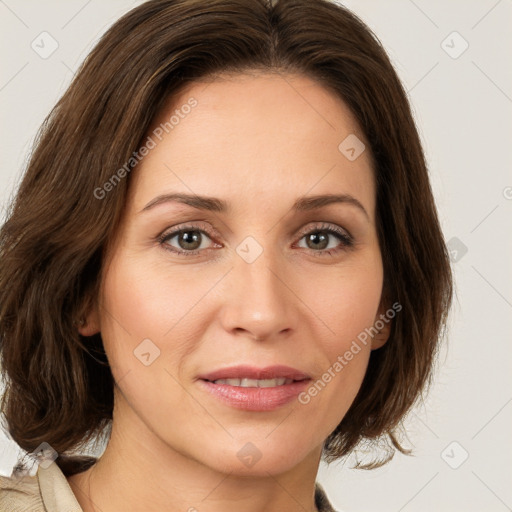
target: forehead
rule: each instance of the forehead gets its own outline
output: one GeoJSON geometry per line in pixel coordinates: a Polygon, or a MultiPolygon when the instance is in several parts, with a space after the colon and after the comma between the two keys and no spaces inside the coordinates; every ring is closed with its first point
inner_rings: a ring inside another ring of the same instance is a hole
{"type": "Polygon", "coordinates": [[[155,139],[156,145],[133,171],[133,199],[139,209],[156,194],[171,191],[237,198],[246,205],[258,198],[260,205],[280,201],[292,202],[297,196],[326,193],[351,193],[364,203],[369,212],[373,212],[374,187],[370,151],[364,151],[354,162],[347,159],[338,147],[348,135],[355,135],[363,142],[364,136],[353,114],[341,99],[310,78],[301,75],[257,74],[230,75],[224,74],[212,80],[191,83],[169,99],[155,117],[147,135],[155,139]]]}

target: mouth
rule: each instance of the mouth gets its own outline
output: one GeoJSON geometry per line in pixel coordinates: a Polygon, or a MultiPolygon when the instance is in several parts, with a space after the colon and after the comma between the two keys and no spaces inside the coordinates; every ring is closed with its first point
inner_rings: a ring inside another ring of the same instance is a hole
{"type": "Polygon", "coordinates": [[[287,404],[294,400],[309,384],[311,377],[305,373],[291,367],[279,365],[265,368],[258,368],[247,366],[240,366],[221,369],[198,377],[202,389],[225,405],[234,408],[257,412],[271,411],[287,404]]]}

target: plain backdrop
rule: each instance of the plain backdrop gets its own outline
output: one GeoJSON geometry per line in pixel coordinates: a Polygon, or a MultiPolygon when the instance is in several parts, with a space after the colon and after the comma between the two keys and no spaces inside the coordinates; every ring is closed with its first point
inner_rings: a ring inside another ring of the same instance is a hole
{"type": "MultiPolygon", "coordinates": [[[[450,248],[457,290],[448,339],[441,353],[435,384],[423,406],[416,408],[406,421],[409,438],[415,448],[413,458],[397,454],[391,463],[374,471],[351,470],[352,459],[328,466],[322,463],[318,477],[334,506],[341,511],[503,511],[512,508],[512,452],[511,448],[512,402],[512,257],[512,157],[510,149],[512,142],[512,0],[356,0],[343,2],[367,23],[384,44],[409,94],[429,163],[430,174],[445,238],[450,248]]],[[[3,212],[20,179],[38,127],[68,85],[76,69],[105,30],[124,13],[139,3],[127,0],[45,0],[0,0],[0,155],[0,202],[3,212]],[[32,48],[44,36],[46,52],[57,44],[55,51],[45,58],[32,48]]],[[[13,446],[0,437],[0,474],[11,474],[13,446]]]]}

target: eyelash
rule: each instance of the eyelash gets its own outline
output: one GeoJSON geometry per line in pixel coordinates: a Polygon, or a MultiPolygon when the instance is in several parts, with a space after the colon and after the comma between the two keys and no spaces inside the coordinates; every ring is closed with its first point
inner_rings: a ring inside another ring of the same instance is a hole
{"type": "MultiPolygon", "coordinates": [[[[299,241],[308,235],[319,232],[323,232],[334,236],[340,240],[342,248],[328,249],[317,251],[310,249],[314,256],[320,257],[331,256],[341,251],[351,249],[354,245],[354,241],[351,235],[337,227],[329,224],[321,224],[301,234],[299,241]]],[[[197,232],[207,235],[211,240],[214,236],[208,230],[202,229],[197,225],[190,224],[179,228],[170,232],[165,232],[158,236],[158,243],[166,250],[168,250],[180,256],[193,256],[209,249],[199,249],[191,251],[178,250],[166,243],[179,234],[190,231],[197,232]]]]}

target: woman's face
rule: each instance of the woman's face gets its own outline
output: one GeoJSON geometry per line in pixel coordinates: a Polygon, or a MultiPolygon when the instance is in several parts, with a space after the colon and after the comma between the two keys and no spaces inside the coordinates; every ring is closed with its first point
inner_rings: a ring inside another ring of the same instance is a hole
{"type": "Polygon", "coordinates": [[[350,361],[344,356],[359,334],[379,319],[383,271],[375,224],[375,187],[368,150],[361,152],[363,136],[346,105],[311,79],[302,76],[258,75],[224,76],[223,80],[190,85],[159,113],[149,133],[148,152],[132,172],[129,197],[117,239],[108,251],[98,308],[82,332],[100,330],[117,385],[114,422],[142,437],[155,453],[178,453],[216,470],[255,475],[287,471],[306,459],[318,461],[324,440],[342,420],[362,384],[371,349],[382,345],[386,339],[363,345],[350,361]],[[208,383],[199,377],[221,378],[210,373],[241,365],[253,367],[254,375],[245,370],[231,375],[258,377],[257,370],[280,364],[297,370],[296,381],[306,376],[311,380],[278,386],[281,381],[267,381],[268,388],[258,391],[251,382],[208,383]],[[307,199],[325,195],[345,196],[345,201],[308,203],[307,199]],[[190,204],[169,198],[173,193],[190,196],[190,204]],[[320,379],[323,383],[315,393],[310,387],[320,379]],[[344,362],[340,371],[333,370],[340,357],[344,362]],[[321,376],[332,369],[328,383],[321,376]]]}

